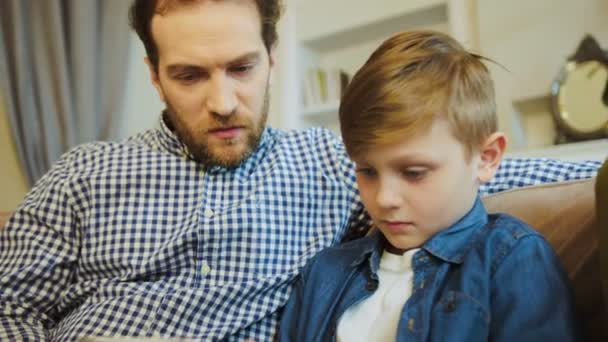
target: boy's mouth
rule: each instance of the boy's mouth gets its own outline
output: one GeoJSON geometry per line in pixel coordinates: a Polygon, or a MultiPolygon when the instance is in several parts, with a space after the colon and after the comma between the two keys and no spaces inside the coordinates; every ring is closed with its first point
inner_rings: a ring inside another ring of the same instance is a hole
{"type": "Polygon", "coordinates": [[[401,232],[411,230],[412,225],[413,227],[413,222],[409,221],[398,221],[384,220],[380,222],[390,231],[393,232],[401,232]]]}

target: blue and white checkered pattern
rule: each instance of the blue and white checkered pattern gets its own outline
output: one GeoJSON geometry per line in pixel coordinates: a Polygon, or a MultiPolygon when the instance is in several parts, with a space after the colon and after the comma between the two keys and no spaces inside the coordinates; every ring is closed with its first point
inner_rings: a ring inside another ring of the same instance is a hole
{"type": "MultiPolygon", "coordinates": [[[[338,243],[347,231],[366,229],[369,223],[358,199],[352,167],[339,141],[329,131],[318,129],[288,133],[267,128],[256,152],[237,169],[205,168],[190,160],[176,137],[161,122],[161,127],[122,143],[96,143],[81,146],[66,154],[34,188],[0,234],[0,340],[38,340],[71,341],[87,335],[104,336],[164,336],[187,337],[199,340],[272,340],[278,320],[278,310],[286,301],[290,291],[290,281],[311,256],[323,248],[338,243]]],[[[537,183],[589,177],[595,173],[599,163],[564,163],[547,160],[506,160],[495,180],[481,190],[486,193],[537,183]]]]}

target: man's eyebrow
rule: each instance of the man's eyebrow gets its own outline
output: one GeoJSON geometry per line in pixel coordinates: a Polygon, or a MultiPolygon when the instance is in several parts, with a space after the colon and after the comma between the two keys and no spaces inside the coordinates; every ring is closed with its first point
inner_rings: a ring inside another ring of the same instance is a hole
{"type": "Polygon", "coordinates": [[[172,65],[168,65],[166,68],[168,74],[172,74],[180,72],[197,72],[205,69],[198,66],[189,64],[174,64],[172,65]]]}
{"type": "MultiPolygon", "coordinates": [[[[204,71],[206,68],[193,64],[178,63],[176,64],[171,64],[166,67],[167,73],[172,74],[177,72],[200,71],[204,71]]],[[[241,63],[246,62],[254,62],[260,59],[260,52],[256,51],[252,52],[248,52],[238,56],[228,62],[227,61],[227,65],[232,65],[241,63]]]]}
{"type": "Polygon", "coordinates": [[[228,64],[235,64],[247,61],[255,61],[259,59],[260,57],[260,52],[256,51],[252,51],[254,52],[249,52],[236,57],[237,58],[232,59],[228,64]]]}

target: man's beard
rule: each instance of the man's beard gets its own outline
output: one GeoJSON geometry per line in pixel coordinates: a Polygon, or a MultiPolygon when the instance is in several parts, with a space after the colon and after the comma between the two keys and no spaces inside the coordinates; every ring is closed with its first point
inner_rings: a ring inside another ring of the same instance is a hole
{"type": "MultiPolygon", "coordinates": [[[[264,96],[264,100],[260,115],[258,122],[238,117],[238,114],[233,114],[229,116],[222,116],[215,114],[211,114],[211,120],[215,120],[216,127],[243,126],[247,130],[247,134],[245,138],[245,149],[235,154],[231,153],[213,152],[210,148],[207,141],[201,138],[206,136],[208,127],[196,128],[194,132],[189,130],[183,120],[168,100],[166,101],[167,107],[163,114],[163,118],[170,129],[176,134],[179,139],[186,147],[189,153],[194,160],[208,167],[219,166],[229,168],[233,168],[239,165],[252,154],[259,144],[266,124],[269,108],[269,93],[267,88],[264,96]]],[[[236,144],[236,141],[227,140],[224,144],[229,145],[236,144]]]]}

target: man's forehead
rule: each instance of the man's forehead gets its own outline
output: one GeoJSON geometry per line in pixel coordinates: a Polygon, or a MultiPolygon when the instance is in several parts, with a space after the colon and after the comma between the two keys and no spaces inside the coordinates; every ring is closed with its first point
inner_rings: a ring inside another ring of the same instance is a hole
{"type": "Polygon", "coordinates": [[[257,7],[254,1],[248,0],[159,0],[160,2],[175,3],[175,5],[162,5],[163,10],[155,12],[151,19],[151,31],[154,36],[161,27],[166,31],[171,31],[177,28],[186,29],[194,31],[203,29],[202,32],[220,29],[225,30],[229,28],[241,28],[253,34],[257,35],[261,34],[261,18],[257,7]]]}
{"type": "Polygon", "coordinates": [[[253,6],[257,9],[256,4],[254,0],[156,0],[154,12],[157,15],[165,15],[170,12],[179,8],[189,7],[202,4],[203,3],[213,2],[218,3],[225,3],[229,2],[246,5],[253,6]]]}
{"type": "Polygon", "coordinates": [[[177,7],[181,7],[203,2],[208,0],[157,0],[155,8],[154,13],[159,15],[163,15],[177,8],[177,7]]]}
{"type": "MultiPolygon", "coordinates": [[[[261,25],[255,5],[251,6],[243,5],[251,1],[204,1],[190,1],[199,4],[196,6],[177,8],[163,15],[155,15],[152,20],[152,34],[159,51],[159,55],[172,59],[179,56],[180,59],[197,59],[231,60],[245,53],[256,51],[261,52],[264,48],[261,32],[261,25]]],[[[186,61],[172,61],[181,63],[186,61]]]]}

